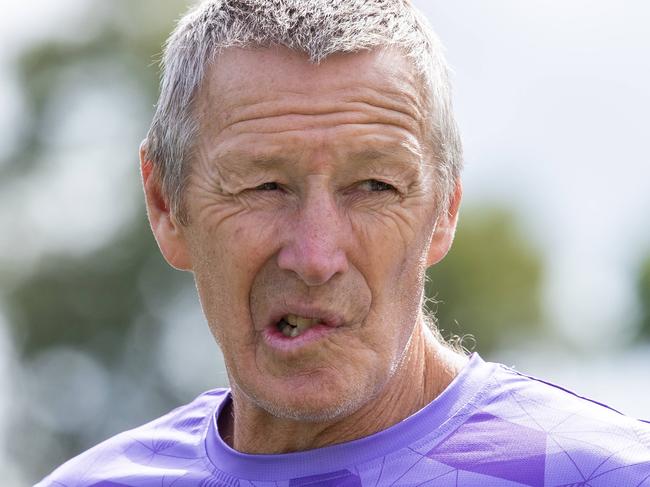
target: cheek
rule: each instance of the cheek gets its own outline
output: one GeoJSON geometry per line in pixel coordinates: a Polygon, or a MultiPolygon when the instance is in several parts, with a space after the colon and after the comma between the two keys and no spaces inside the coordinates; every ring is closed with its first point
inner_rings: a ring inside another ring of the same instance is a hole
{"type": "Polygon", "coordinates": [[[273,218],[265,217],[251,213],[244,213],[214,225],[206,225],[196,237],[192,239],[191,251],[193,256],[197,259],[196,271],[217,274],[222,277],[214,276],[214,281],[226,280],[231,284],[234,280],[249,281],[251,277],[264,261],[268,260],[276,251],[274,247],[279,239],[278,223],[273,218]]]}
{"type": "Polygon", "coordinates": [[[404,283],[404,279],[411,281],[424,272],[428,245],[428,234],[431,230],[431,226],[426,217],[418,208],[401,207],[391,211],[382,213],[354,215],[352,222],[352,228],[357,240],[357,247],[359,251],[357,259],[366,270],[369,280],[388,289],[394,289],[404,283]],[[406,276],[407,271],[411,276],[406,276]]]}
{"type": "Polygon", "coordinates": [[[359,258],[373,295],[373,314],[370,321],[377,325],[363,338],[374,349],[391,355],[391,360],[396,358],[397,351],[403,350],[413,330],[420,309],[428,246],[428,234],[430,230],[425,218],[412,218],[418,214],[414,211],[407,215],[403,212],[395,212],[373,221],[360,219],[356,225],[359,237],[359,248],[364,249],[359,258]]]}
{"type": "Polygon", "coordinates": [[[201,227],[205,231],[192,235],[190,247],[193,261],[193,271],[202,306],[210,327],[218,341],[222,344],[240,339],[250,341],[250,319],[249,300],[252,283],[260,269],[271,259],[276,251],[271,243],[277,242],[276,225],[266,219],[266,224],[255,218],[247,218],[243,216],[224,222],[219,225],[201,227]],[[231,323],[241,323],[235,328],[231,323]]]}

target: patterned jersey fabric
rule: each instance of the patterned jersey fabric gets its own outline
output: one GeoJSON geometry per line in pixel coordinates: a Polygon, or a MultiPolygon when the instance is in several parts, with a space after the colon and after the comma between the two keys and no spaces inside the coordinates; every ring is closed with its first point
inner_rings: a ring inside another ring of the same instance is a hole
{"type": "Polygon", "coordinates": [[[150,423],[112,438],[69,461],[37,485],[65,487],[96,487],[143,486],[172,487],[254,486],[258,487],[399,486],[574,487],[650,487],[650,424],[627,417],[605,406],[586,399],[552,384],[522,375],[502,365],[485,362],[475,353],[465,368],[446,390],[424,409],[386,430],[362,439],[310,451],[273,455],[247,455],[231,449],[221,439],[216,428],[216,417],[230,398],[228,389],[218,389],[204,393],[192,402],[150,423]]]}

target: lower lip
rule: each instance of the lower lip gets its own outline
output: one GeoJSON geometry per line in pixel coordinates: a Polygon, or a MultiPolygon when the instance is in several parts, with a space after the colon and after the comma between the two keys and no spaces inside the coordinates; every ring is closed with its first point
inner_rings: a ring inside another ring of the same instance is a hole
{"type": "Polygon", "coordinates": [[[287,337],[274,326],[265,329],[263,333],[265,341],[272,348],[284,352],[292,352],[318,341],[335,330],[336,328],[322,324],[315,324],[296,337],[287,337]]]}

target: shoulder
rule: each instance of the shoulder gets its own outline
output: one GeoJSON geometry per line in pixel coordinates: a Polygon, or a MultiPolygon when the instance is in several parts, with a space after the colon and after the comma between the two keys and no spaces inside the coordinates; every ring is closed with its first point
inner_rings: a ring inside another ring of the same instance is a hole
{"type": "Polygon", "coordinates": [[[470,419],[478,429],[489,431],[490,436],[504,439],[510,452],[519,450],[523,456],[536,455],[544,462],[546,481],[556,479],[566,483],[567,477],[591,485],[635,485],[650,478],[650,424],[624,415],[608,406],[579,395],[569,390],[546,381],[524,375],[499,364],[492,377],[490,391],[481,402],[480,409],[472,414],[470,419]]]}
{"type": "Polygon", "coordinates": [[[184,480],[190,480],[191,475],[209,474],[211,467],[206,455],[204,443],[206,430],[215,411],[228,395],[228,389],[215,389],[202,394],[189,403],[177,408],[165,415],[144,425],[117,435],[99,444],[68,461],[39,483],[36,487],[56,486],[60,487],[106,485],[105,481],[111,481],[113,486],[128,485],[134,486],[147,485],[147,481],[164,478],[172,479],[182,471],[184,480]]]}

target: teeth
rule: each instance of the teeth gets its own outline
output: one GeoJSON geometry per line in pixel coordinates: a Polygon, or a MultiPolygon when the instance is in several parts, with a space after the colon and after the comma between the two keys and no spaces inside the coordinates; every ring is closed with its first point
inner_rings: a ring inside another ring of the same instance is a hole
{"type": "Polygon", "coordinates": [[[294,338],[313,325],[320,322],[321,320],[317,318],[306,318],[295,315],[286,315],[280,322],[278,326],[281,332],[287,337],[294,338]]]}
{"type": "Polygon", "coordinates": [[[296,315],[288,314],[284,319],[286,322],[295,327],[297,327],[302,330],[306,329],[315,324],[320,322],[320,319],[316,318],[309,318],[301,317],[296,315]]]}

